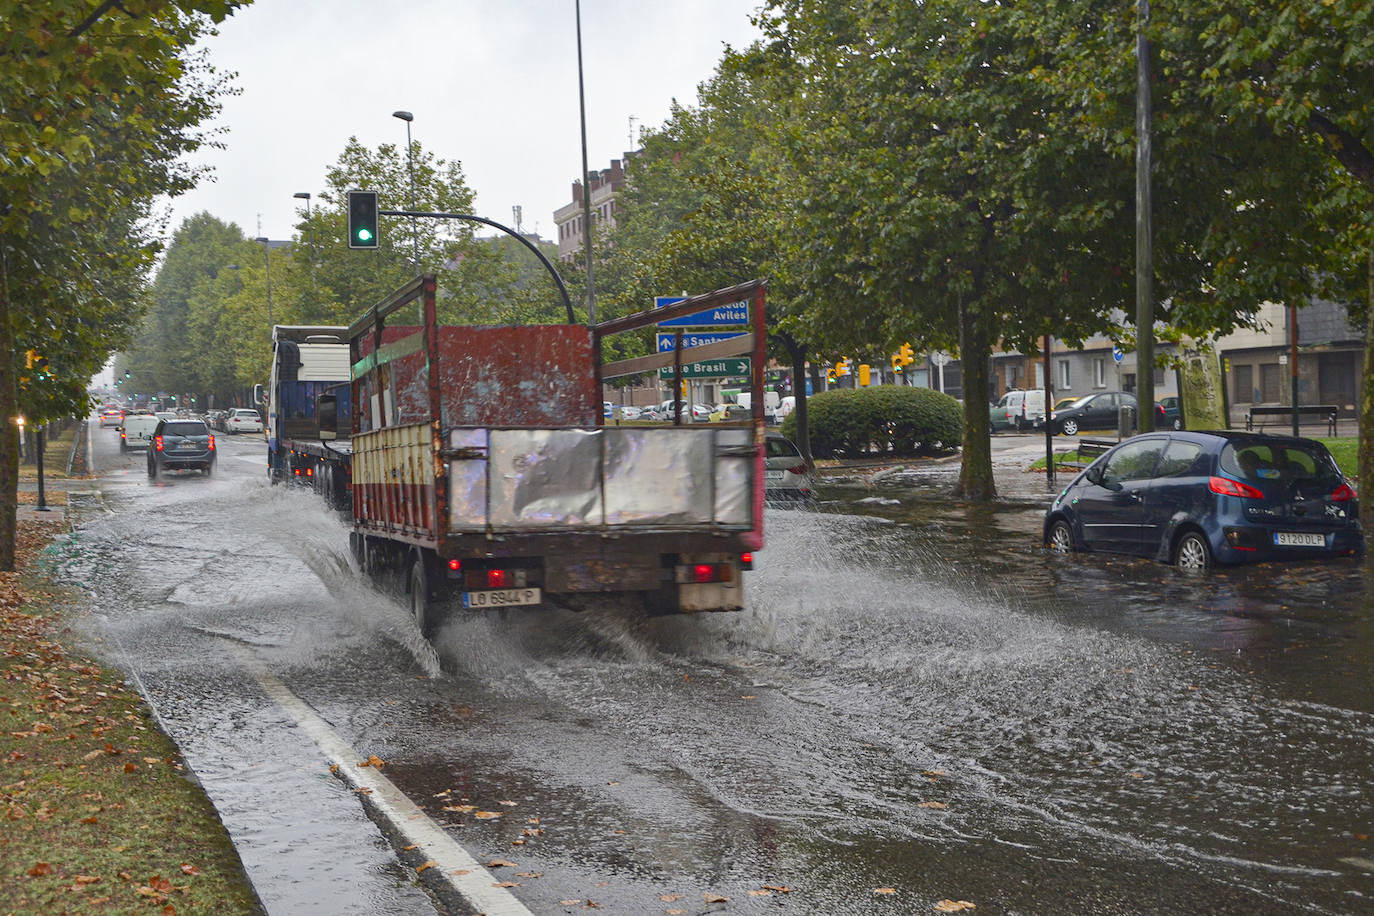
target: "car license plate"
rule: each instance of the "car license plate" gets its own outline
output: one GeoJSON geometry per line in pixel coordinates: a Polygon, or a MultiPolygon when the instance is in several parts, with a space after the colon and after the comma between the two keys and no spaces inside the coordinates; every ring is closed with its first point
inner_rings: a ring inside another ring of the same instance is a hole
{"type": "Polygon", "coordinates": [[[541,588],[518,588],[508,589],[462,592],[461,597],[463,607],[477,609],[539,604],[541,600],[541,588]]]}
{"type": "Polygon", "coordinates": [[[1325,547],[1327,542],[1324,534],[1293,532],[1275,532],[1274,541],[1277,546],[1312,547],[1325,547]]]}
{"type": "Polygon", "coordinates": [[[781,481],[783,474],[781,470],[765,470],[765,481],[781,481]]]}

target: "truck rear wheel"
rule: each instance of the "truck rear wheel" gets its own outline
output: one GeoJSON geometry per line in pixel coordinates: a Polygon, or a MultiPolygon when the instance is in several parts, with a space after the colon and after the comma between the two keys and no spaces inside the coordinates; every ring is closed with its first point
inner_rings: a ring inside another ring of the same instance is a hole
{"type": "Polygon", "coordinates": [[[432,637],[434,629],[434,611],[430,598],[427,574],[423,557],[418,555],[412,561],[409,579],[409,590],[410,608],[418,631],[427,639],[432,637]]]}

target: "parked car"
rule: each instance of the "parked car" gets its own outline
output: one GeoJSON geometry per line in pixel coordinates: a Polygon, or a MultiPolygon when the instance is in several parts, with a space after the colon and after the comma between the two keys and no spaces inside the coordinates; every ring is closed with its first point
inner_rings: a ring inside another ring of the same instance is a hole
{"type": "Polygon", "coordinates": [[[233,434],[244,432],[263,432],[263,427],[261,418],[257,410],[249,408],[238,408],[229,412],[224,421],[224,428],[226,432],[233,434]]]}
{"type": "Polygon", "coordinates": [[[1077,435],[1080,430],[1106,429],[1117,429],[1119,422],[1119,411],[1122,406],[1137,407],[1135,395],[1125,392],[1101,392],[1082,397],[1066,408],[1053,412],[1050,419],[1051,429],[1056,434],[1077,435]]]}
{"type": "Polygon", "coordinates": [[[710,418],[714,421],[749,421],[752,416],[752,411],[745,406],[735,403],[723,403],[716,406],[710,413],[710,418]]]}
{"type": "Polygon", "coordinates": [[[1157,429],[1166,429],[1181,430],[1183,427],[1180,402],[1178,396],[1170,396],[1159,400],[1156,406],[1156,413],[1155,424],[1157,429]]]}
{"type": "Polygon", "coordinates": [[[1327,557],[1363,553],[1364,546],[1356,496],[1326,448],[1316,440],[1231,431],[1181,432],[1145,434],[1125,441],[1104,453],[1065,487],[1046,512],[1043,525],[1044,543],[1057,551],[1096,550],[1149,556],[1187,568],[1301,557],[1327,557]]]}
{"type": "Polygon", "coordinates": [[[781,398],[778,406],[775,412],[777,422],[780,423],[795,410],[796,404],[796,396],[789,395],[781,398]]]}
{"type": "Polygon", "coordinates": [[[100,426],[103,428],[107,426],[112,426],[117,427],[121,425],[123,418],[123,411],[117,408],[108,408],[101,411],[100,416],[100,426]]]}
{"type": "Polygon", "coordinates": [[[160,421],[158,417],[150,413],[135,413],[125,417],[120,428],[121,438],[121,451],[125,451],[135,448],[146,448],[150,445],[155,429],[160,421]]]}
{"type": "Polygon", "coordinates": [[[623,420],[637,420],[642,418],[643,411],[640,407],[632,405],[623,405],[615,408],[619,413],[619,418],[623,420]]]}
{"type": "Polygon", "coordinates": [[[159,421],[154,431],[152,443],[147,452],[148,477],[156,478],[161,471],[193,469],[200,470],[207,475],[212,473],[216,456],[214,438],[205,423],[199,420],[176,419],[159,421]]]}
{"type": "Polygon", "coordinates": [[[814,500],[812,470],[796,445],[790,440],[776,432],[768,432],[765,441],[765,498],[769,500],[794,502],[814,500]]]}
{"type": "Polygon", "coordinates": [[[1018,389],[1013,389],[1003,394],[996,404],[991,405],[989,418],[991,428],[994,433],[1002,430],[1019,429],[1023,414],[1023,407],[1026,391],[1018,389]]]}

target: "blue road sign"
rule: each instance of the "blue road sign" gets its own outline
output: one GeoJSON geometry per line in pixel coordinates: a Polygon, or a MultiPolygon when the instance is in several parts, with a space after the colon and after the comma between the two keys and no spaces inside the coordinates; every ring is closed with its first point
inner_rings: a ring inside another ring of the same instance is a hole
{"type": "MultiPolygon", "coordinates": [[[[725,327],[749,324],[749,305],[746,300],[719,306],[658,323],[658,327],[725,327]]],[[[685,297],[655,297],[655,309],[683,301],[685,297]]]]}
{"type": "MultiPolygon", "coordinates": [[[[740,331],[730,332],[701,332],[689,331],[682,334],[684,351],[690,348],[703,346],[721,341],[745,336],[747,332],[740,331]]],[[[674,348],[675,333],[658,332],[657,337],[657,353],[671,352],[674,348]]]]}

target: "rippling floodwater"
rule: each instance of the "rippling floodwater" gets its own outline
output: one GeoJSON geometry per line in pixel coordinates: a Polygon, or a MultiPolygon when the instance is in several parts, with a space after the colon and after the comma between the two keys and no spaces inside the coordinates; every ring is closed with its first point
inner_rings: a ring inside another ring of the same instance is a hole
{"type": "MultiPolygon", "coordinates": [[[[448,670],[441,675],[402,612],[348,567],[344,527],[306,497],[257,486],[205,486],[145,495],[86,531],[71,574],[99,581],[125,644],[151,647],[143,663],[181,721],[176,733],[255,842],[254,856],[291,905],[318,876],[345,894],[338,868],[316,876],[278,854],[305,839],[288,828],[275,847],[276,818],[294,824],[290,792],[269,795],[274,811],[253,813],[254,778],[299,791],[304,824],[321,824],[314,762],[291,763],[298,738],[240,684],[229,642],[280,677],[355,745],[388,760],[388,773],[478,856],[509,858],[533,875],[515,892],[535,912],[563,912],[562,899],[594,899],[607,913],[660,913],[675,893],[696,913],[706,891],[731,897],[726,913],[926,913],[942,898],[977,902],[979,913],[1358,912],[1373,910],[1374,625],[1368,577],[1356,562],[1221,570],[1194,577],[1150,561],[1047,554],[1039,548],[1040,507],[1011,503],[972,507],[950,503],[932,486],[871,490],[834,488],[820,512],[769,511],[768,543],[748,581],[749,610],[738,614],[646,619],[612,605],[584,613],[515,610],[449,622],[434,640],[448,670]],[[508,817],[481,822],[444,809],[455,794],[488,808],[514,801],[508,817]],[[159,556],[119,549],[141,535],[159,556]],[[785,896],[748,896],[768,883],[792,888],[785,896]],[[245,766],[240,733],[259,746],[245,766]]],[[[356,851],[358,869],[386,877],[384,850],[356,851]]],[[[398,913],[422,904],[398,890],[379,908],[398,913]]],[[[326,795],[345,807],[352,801],[326,778],[326,795]]]]}

